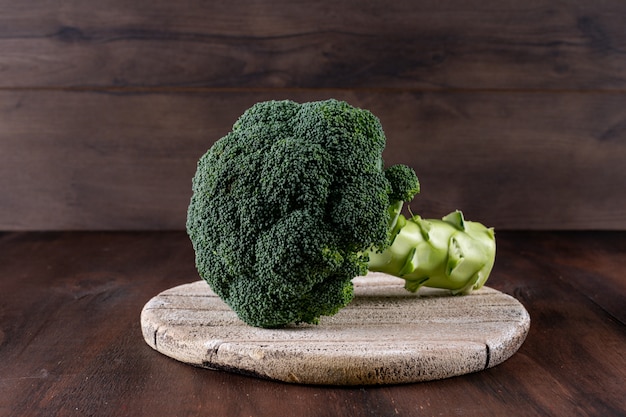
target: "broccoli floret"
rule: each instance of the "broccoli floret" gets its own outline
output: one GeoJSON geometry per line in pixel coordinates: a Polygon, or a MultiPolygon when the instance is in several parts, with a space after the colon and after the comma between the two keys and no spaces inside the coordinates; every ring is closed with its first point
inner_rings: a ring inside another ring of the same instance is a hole
{"type": "Polygon", "coordinates": [[[389,198],[393,201],[404,202],[411,201],[413,197],[420,192],[420,188],[418,179],[414,171],[406,165],[392,165],[384,171],[386,177],[392,186],[392,191],[389,198]]]}
{"type": "Polygon", "coordinates": [[[299,104],[289,100],[258,103],[246,111],[235,123],[231,132],[216,142],[200,160],[193,181],[193,193],[188,211],[187,229],[196,254],[196,264],[199,274],[224,301],[248,324],[260,327],[279,327],[291,323],[317,323],[320,316],[334,314],[350,302],[353,296],[352,278],[367,273],[369,250],[373,247],[384,249],[390,244],[390,228],[400,213],[389,208],[401,206],[401,201],[410,201],[419,190],[416,174],[409,167],[384,167],[382,152],[385,146],[385,137],[379,120],[369,111],[353,107],[343,101],[331,100],[299,104]]]}

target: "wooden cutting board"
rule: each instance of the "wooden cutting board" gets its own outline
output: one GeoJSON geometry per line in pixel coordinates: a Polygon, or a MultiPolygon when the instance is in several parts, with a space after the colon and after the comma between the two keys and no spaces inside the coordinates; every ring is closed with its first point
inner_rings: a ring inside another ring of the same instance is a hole
{"type": "Polygon", "coordinates": [[[530,318],[526,310],[516,299],[486,286],[466,296],[451,296],[447,291],[425,288],[414,294],[403,289],[403,280],[380,273],[371,273],[366,277],[354,278],[355,296],[353,302],[334,316],[322,318],[320,325],[296,325],[281,329],[262,329],[245,325],[210,289],[203,280],[175,287],[161,293],[149,301],[142,310],[141,321],[144,338],[152,348],[179,361],[206,368],[227,370],[281,381],[308,384],[351,385],[396,384],[440,379],[478,371],[497,365],[508,359],[519,349],[529,330],[530,318]]]}

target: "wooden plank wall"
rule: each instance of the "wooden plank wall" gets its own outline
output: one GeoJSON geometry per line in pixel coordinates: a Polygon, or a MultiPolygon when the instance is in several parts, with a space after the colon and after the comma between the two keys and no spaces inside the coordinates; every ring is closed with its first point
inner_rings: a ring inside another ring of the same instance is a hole
{"type": "Polygon", "coordinates": [[[413,212],[437,218],[458,207],[470,218],[503,229],[626,229],[626,2],[620,0],[590,1],[566,0],[488,0],[304,1],[230,0],[226,2],[196,0],[0,1],[0,230],[94,230],[183,229],[196,161],[216,139],[224,135],[244,110],[260,100],[289,98],[304,101],[334,97],[373,111],[381,120],[388,136],[386,163],[407,163],[415,168],[422,183],[422,193],[411,206],[413,212]]]}

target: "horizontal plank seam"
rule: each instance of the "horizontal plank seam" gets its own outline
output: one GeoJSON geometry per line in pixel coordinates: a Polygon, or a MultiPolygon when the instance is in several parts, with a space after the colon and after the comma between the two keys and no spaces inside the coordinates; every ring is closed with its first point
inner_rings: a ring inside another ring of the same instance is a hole
{"type": "Polygon", "coordinates": [[[608,316],[613,320],[618,323],[622,326],[626,327],[626,321],[622,320],[621,318],[614,314],[608,309],[598,302],[591,297],[590,297],[585,294],[583,294],[589,301],[601,310],[608,316]]]}
{"type": "Polygon", "coordinates": [[[181,93],[231,93],[235,94],[248,93],[301,93],[324,92],[365,92],[383,94],[416,93],[474,94],[478,93],[491,94],[599,94],[626,95],[626,89],[544,89],[522,88],[471,88],[449,87],[326,87],[220,87],[198,86],[88,86],[0,86],[0,92],[55,92],[82,93],[86,92],[120,94],[161,94],[166,93],[170,94],[181,93]]]}
{"type": "MultiPolygon", "coordinates": [[[[606,307],[599,301],[585,291],[580,289],[573,283],[565,277],[567,272],[572,273],[576,273],[576,268],[568,267],[570,268],[565,268],[562,274],[557,274],[559,281],[570,288],[592,304],[601,310],[605,314],[613,320],[618,323],[622,326],[626,326],[626,321],[625,321],[617,315],[613,313],[611,307],[606,307]]],[[[600,276],[593,276],[592,279],[602,280],[602,277],[600,276]]],[[[545,265],[546,270],[552,270],[552,266],[545,265]]]]}

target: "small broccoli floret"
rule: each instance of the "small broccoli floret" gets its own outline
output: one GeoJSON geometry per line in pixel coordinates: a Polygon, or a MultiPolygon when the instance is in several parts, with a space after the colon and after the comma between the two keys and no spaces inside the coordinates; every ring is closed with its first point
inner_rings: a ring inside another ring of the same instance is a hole
{"type": "Polygon", "coordinates": [[[392,191],[389,198],[393,201],[397,201],[408,202],[412,200],[414,196],[420,192],[419,182],[414,170],[405,165],[393,165],[386,169],[384,172],[387,179],[390,183],[392,187],[392,191]]]}
{"type": "Polygon", "coordinates": [[[231,132],[216,142],[199,161],[193,184],[193,193],[188,211],[187,229],[196,254],[196,264],[200,275],[223,300],[248,324],[261,327],[279,327],[291,323],[317,323],[320,316],[334,314],[352,300],[352,278],[367,273],[369,248],[389,245],[390,227],[397,215],[391,208],[399,200],[408,201],[420,190],[415,173],[408,167],[393,167],[383,170],[382,152],[385,146],[385,137],[379,120],[369,111],[356,108],[344,102],[332,100],[299,104],[288,100],[258,103],[248,110],[236,121],[231,132]]]}

